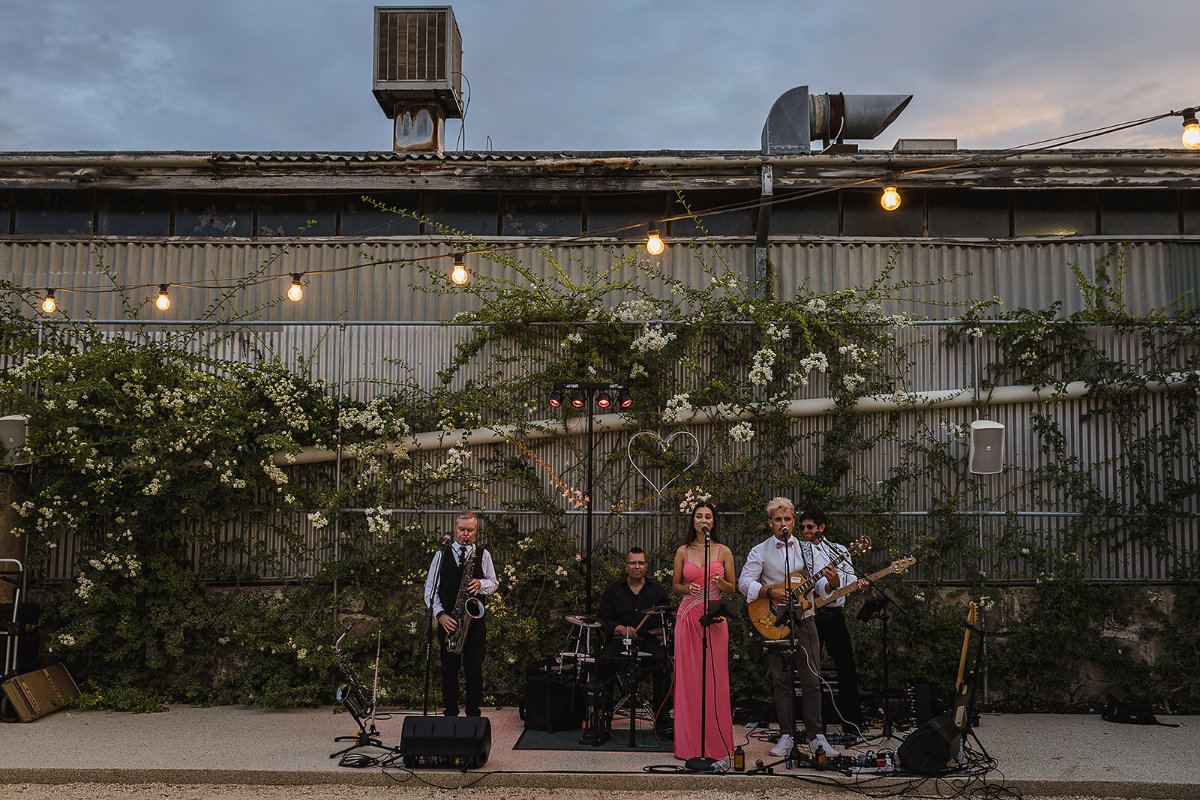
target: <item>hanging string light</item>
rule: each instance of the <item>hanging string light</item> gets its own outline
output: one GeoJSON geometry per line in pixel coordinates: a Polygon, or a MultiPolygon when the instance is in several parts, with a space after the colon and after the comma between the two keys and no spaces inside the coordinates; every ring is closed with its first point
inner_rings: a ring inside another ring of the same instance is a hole
{"type": "Polygon", "coordinates": [[[1200,122],[1197,118],[1197,108],[1188,109],[1183,112],[1183,125],[1182,142],[1185,147],[1189,149],[1200,149],[1200,122]]]}
{"type": "Polygon", "coordinates": [[[881,207],[887,211],[893,211],[899,208],[901,204],[901,199],[896,186],[891,184],[885,186],[880,201],[881,207]]]}
{"type": "Polygon", "coordinates": [[[160,284],[160,290],[155,300],[155,304],[158,309],[162,311],[170,310],[171,304],[171,300],[168,293],[169,284],[160,284]]]}
{"type": "Polygon", "coordinates": [[[303,298],[304,294],[303,286],[301,281],[302,273],[296,273],[292,275],[292,281],[287,291],[287,298],[291,301],[298,302],[303,298]]]}
{"type": "Polygon", "coordinates": [[[456,253],[454,256],[454,263],[451,275],[451,279],[455,284],[462,285],[468,280],[469,276],[464,264],[465,255],[462,253],[456,253]]]}
{"type": "Polygon", "coordinates": [[[57,310],[57,306],[54,289],[47,289],[46,295],[41,302],[40,306],[42,311],[46,314],[52,314],[57,310]]]}
{"type": "Polygon", "coordinates": [[[649,232],[646,247],[647,251],[652,255],[656,256],[662,254],[665,248],[665,244],[660,235],[655,223],[649,224],[649,232]]]}

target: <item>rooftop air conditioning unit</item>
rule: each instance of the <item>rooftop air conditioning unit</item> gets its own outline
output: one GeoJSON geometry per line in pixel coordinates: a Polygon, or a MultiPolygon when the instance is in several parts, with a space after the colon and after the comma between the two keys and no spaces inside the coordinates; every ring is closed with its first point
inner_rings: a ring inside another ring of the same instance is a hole
{"type": "Polygon", "coordinates": [[[441,153],[445,119],[462,117],[462,41],[451,6],[395,7],[376,6],[375,10],[375,36],[373,93],[385,114],[395,122],[394,151],[435,150],[441,153]]]}

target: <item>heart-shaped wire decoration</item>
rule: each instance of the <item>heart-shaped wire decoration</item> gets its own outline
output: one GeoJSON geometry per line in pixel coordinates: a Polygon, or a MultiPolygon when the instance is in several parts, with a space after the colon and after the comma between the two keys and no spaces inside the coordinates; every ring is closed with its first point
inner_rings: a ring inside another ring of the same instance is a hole
{"type": "Polygon", "coordinates": [[[681,477],[698,462],[700,451],[698,440],[689,430],[678,430],[665,438],[652,431],[639,431],[632,436],[627,445],[627,456],[633,468],[655,491],[659,497],[668,487],[681,477]],[[692,449],[691,460],[688,465],[664,483],[661,487],[654,482],[638,464],[633,455],[633,443],[640,437],[646,437],[657,443],[664,454],[673,449],[672,444],[678,437],[684,437],[691,441],[692,449]]]}

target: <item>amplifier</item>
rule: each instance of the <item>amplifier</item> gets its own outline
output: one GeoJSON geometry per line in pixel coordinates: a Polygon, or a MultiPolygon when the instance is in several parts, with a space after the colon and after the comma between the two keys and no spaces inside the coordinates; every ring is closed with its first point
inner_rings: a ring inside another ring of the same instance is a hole
{"type": "Polygon", "coordinates": [[[37,670],[11,678],[3,683],[3,691],[5,698],[22,722],[29,722],[54,712],[71,700],[80,696],[80,691],[64,665],[58,664],[48,668],[37,670]]]}
{"type": "Polygon", "coordinates": [[[403,723],[400,751],[405,767],[435,767],[473,769],[482,767],[489,757],[491,746],[490,721],[485,717],[406,716],[403,723]]]}

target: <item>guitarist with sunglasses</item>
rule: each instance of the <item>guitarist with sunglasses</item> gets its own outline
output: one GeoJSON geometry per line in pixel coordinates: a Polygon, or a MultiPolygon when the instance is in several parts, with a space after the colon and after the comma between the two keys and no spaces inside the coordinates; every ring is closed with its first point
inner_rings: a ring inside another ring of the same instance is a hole
{"type": "MultiPolygon", "coordinates": [[[[817,609],[815,621],[819,638],[834,664],[837,673],[838,687],[837,706],[845,722],[861,733],[862,719],[854,654],[850,636],[844,620],[844,595],[817,609]]],[[[811,544],[815,569],[821,571],[834,564],[839,577],[838,583],[817,584],[816,594],[821,598],[829,597],[840,585],[847,587],[854,583],[859,592],[869,588],[869,582],[857,577],[846,548],[825,538],[827,519],[825,513],[819,510],[805,510],[798,517],[798,529],[804,540],[811,544]]]]}

